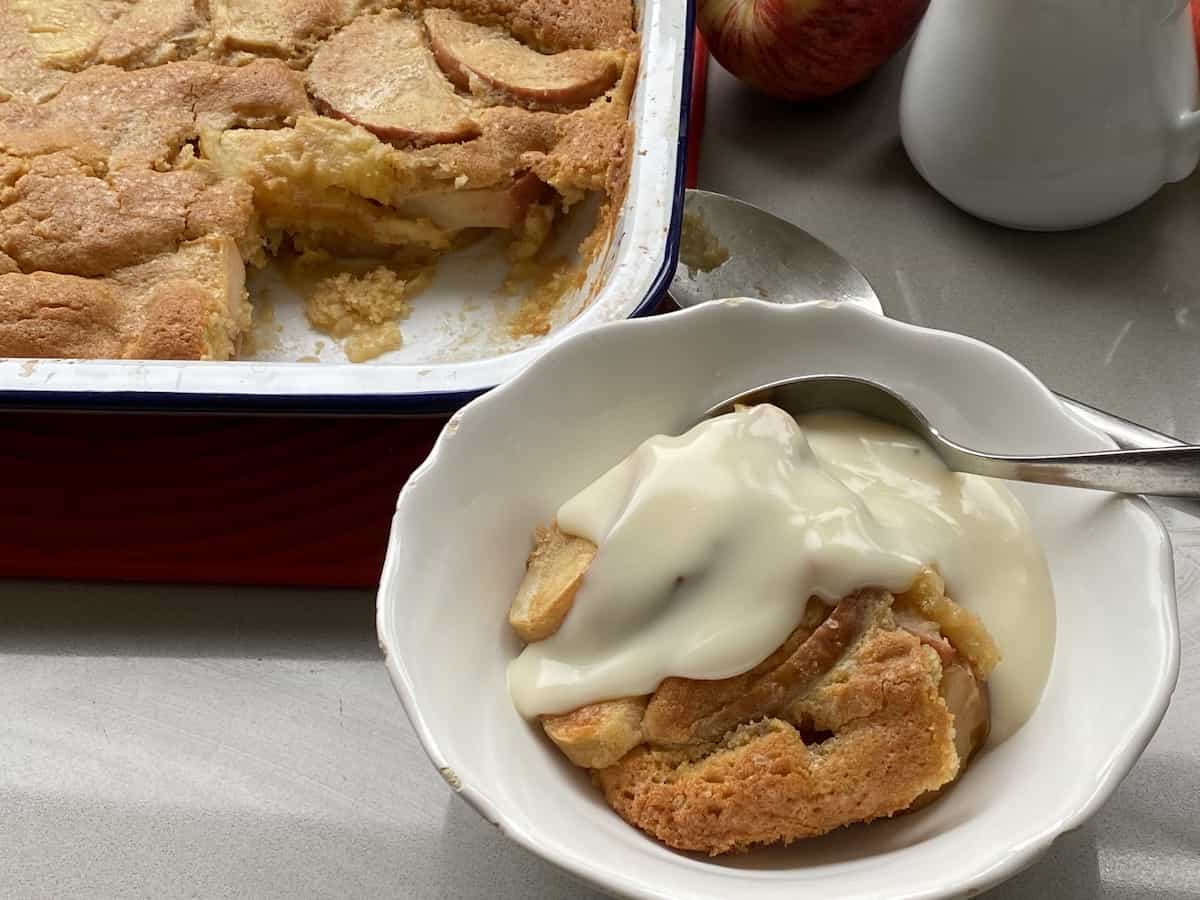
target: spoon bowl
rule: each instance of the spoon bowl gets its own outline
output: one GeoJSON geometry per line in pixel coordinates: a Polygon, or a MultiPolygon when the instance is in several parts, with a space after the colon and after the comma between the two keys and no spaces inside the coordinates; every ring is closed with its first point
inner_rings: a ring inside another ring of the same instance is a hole
{"type": "Polygon", "coordinates": [[[880,301],[867,279],[838,252],[799,227],[750,204],[716,193],[692,189],[686,192],[684,230],[679,262],[669,293],[680,307],[690,307],[712,299],[747,296],[783,305],[815,300],[856,303],[882,315],[880,301]]]}
{"type": "MultiPolygon", "coordinates": [[[[865,276],[840,253],[792,223],[752,205],[718,193],[689,189],[685,194],[684,232],[679,261],[669,292],[679,307],[691,307],[707,301],[733,297],[752,297],[781,305],[810,301],[848,302],[882,315],[881,301],[865,276]]],[[[1109,435],[1118,446],[1129,449],[1179,445],[1183,442],[1059,394],[1059,400],[1080,420],[1109,435]]]]}
{"type": "Polygon", "coordinates": [[[707,410],[703,419],[731,412],[738,406],[770,403],[793,415],[824,410],[852,411],[902,427],[924,439],[952,471],[1011,480],[1128,493],[1200,499],[1200,446],[1179,446],[1148,449],[1107,451],[1047,456],[990,455],[967,447],[943,435],[920,410],[898,394],[875,381],[847,376],[814,375],[767,384],[737,395],[707,410]]]}

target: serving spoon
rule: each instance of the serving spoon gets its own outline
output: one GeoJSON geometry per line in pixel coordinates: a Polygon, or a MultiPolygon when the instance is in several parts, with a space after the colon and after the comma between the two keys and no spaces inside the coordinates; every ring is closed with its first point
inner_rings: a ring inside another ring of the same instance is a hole
{"type": "Polygon", "coordinates": [[[821,375],[784,380],[743,392],[707,410],[704,419],[734,411],[737,406],[770,403],[793,415],[824,410],[853,411],[906,428],[924,439],[952,471],[1011,480],[1117,492],[1183,498],[1200,498],[1200,445],[1091,452],[1049,456],[1018,456],[987,454],[971,449],[943,435],[913,404],[880,383],[858,377],[821,375]]]}
{"type": "MultiPolygon", "coordinates": [[[[685,199],[685,233],[678,266],[669,293],[680,307],[694,306],[710,300],[748,296],[783,304],[817,300],[853,303],[883,316],[878,296],[863,274],[838,252],[795,225],[755,206],[718,193],[689,189],[685,199]]],[[[1080,420],[1109,435],[1118,446],[1128,449],[1144,449],[1168,446],[1184,446],[1183,442],[1057,393],[1058,399],[1080,420]]]]}

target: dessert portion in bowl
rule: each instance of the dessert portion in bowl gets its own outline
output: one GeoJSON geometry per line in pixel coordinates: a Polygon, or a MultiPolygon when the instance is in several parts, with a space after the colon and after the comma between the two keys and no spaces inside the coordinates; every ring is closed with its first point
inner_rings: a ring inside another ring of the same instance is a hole
{"type": "Polygon", "coordinates": [[[508,621],[528,646],[508,667],[509,689],[519,713],[536,721],[573,764],[589,770],[594,783],[621,818],[673,848],[715,854],[804,838],[918,808],[956,780],[984,743],[1006,739],[1032,714],[1048,674],[1054,639],[1053,599],[1047,566],[1020,505],[1005,488],[989,480],[950,472],[927,445],[904,430],[848,413],[813,413],[796,419],[774,406],[760,405],[708,420],[681,436],[653,438],[559,508],[554,522],[539,529],[508,621]]]}

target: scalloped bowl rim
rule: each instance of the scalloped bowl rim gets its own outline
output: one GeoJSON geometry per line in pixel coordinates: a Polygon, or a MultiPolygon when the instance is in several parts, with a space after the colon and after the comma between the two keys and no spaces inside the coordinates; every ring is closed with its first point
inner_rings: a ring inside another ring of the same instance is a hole
{"type": "MultiPolygon", "coordinates": [[[[672,332],[708,326],[731,314],[770,317],[821,315],[856,316],[900,333],[947,341],[1002,362],[1028,381],[1027,388],[1053,404],[1082,433],[1089,435],[1098,449],[1115,446],[1109,438],[1061,408],[1051,391],[1025,366],[1001,350],[975,338],[885,318],[850,305],[819,302],[782,306],[743,297],[710,302],[665,316],[608,323],[565,339],[501,386],[469,403],[450,418],[425,461],[414,471],[399,494],[377,599],[378,642],[389,674],[404,709],[430,761],[455,792],[512,841],[599,890],[647,900],[664,900],[677,894],[644,889],[602,865],[547,851],[534,833],[515,822],[477,786],[459,781],[420,707],[408,667],[390,639],[392,616],[387,597],[394,591],[402,514],[415,488],[440,465],[448,444],[463,426],[539,381],[545,372],[587,342],[616,342],[632,330],[658,335],[666,346],[672,332]]],[[[1128,511],[1140,513],[1160,537],[1160,554],[1154,565],[1162,587],[1158,609],[1163,653],[1155,676],[1153,697],[1109,754],[1108,764],[1096,775],[1092,794],[1071,813],[1059,815],[1020,846],[994,849],[981,856],[970,877],[904,896],[910,898],[972,896],[1002,882],[1028,867],[1061,835],[1082,825],[1113,793],[1152,738],[1164,716],[1179,675],[1179,632],[1170,537],[1161,521],[1140,496],[1119,499],[1128,511]]]]}

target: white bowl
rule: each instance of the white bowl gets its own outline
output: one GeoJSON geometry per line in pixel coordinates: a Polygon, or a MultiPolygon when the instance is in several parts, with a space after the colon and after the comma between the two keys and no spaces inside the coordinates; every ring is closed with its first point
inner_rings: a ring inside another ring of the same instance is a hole
{"type": "Polygon", "coordinates": [[[1050,679],[1036,712],[1020,731],[983,754],[952,792],[924,811],[780,848],[715,861],[671,851],[642,835],[610,811],[582,774],[512,709],[504,668],[520,647],[506,623],[506,609],[521,576],[533,526],[550,518],[559,504],[653,434],[679,432],[711,405],[743,389],[790,376],[825,373],[870,376],[912,399],[946,433],[978,449],[1019,454],[1111,448],[1106,438],[1072,418],[1034,376],[1004,353],[967,337],[910,326],[854,308],[817,305],[782,307],[750,301],[726,301],[655,319],[611,324],[574,337],[549,352],[512,381],[473,402],[450,421],[427,461],[415,472],[400,496],[378,600],[378,629],[390,674],[427,753],[451,787],[510,838],[599,888],[636,898],[725,898],[753,890],[755,898],[926,898],[974,894],[1025,868],[1059,836],[1094,813],[1133,765],[1162,718],[1177,677],[1179,644],[1169,539],[1144,501],[1070,489],[1014,485],[1049,559],[1057,600],[1057,641],[1050,679]]]}

